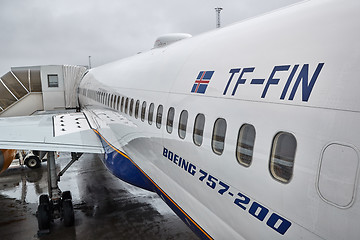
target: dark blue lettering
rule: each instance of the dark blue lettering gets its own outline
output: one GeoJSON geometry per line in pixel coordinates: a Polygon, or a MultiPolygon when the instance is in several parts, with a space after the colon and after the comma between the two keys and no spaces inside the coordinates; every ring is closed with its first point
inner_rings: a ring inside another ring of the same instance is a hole
{"type": "Polygon", "coordinates": [[[188,170],[188,162],[185,162],[187,161],[183,159],[181,167],[182,168],[186,171],[188,170]]]}
{"type": "Polygon", "coordinates": [[[285,234],[285,233],[291,225],[291,222],[283,218],[275,213],[273,213],[268,220],[266,224],[273,229],[279,233],[283,235],[285,234]],[[275,226],[276,224],[280,219],[281,223],[277,228],[275,226]]]}
{"type": "Polygon", "coordinates": [[[299,65],[295,65],[286,83],[282,93],[280,99],[284,99],[285,97],[291,82],[294,76],[296,71],[297,71],[299,65]]]}
{"type": "Polygon", "coordinates": [[[235,74],[236,73],[240,72],[240,68],[234,68],[236,69],[231,69],[229,73],[231,73],[231,75],[229,79],[227,84],[223,93],[223,95],[225,95],[231,82],[233,77],[235,74]]]}
{"type": "Polygon", "coordinates": [[[290,95],[289,100],[293,100],[299,84],[301,80],[302,82],[302,101],[303,101],[307,102],[309,98],[318,76],[324,64],[325,63],[319,63],[310,81],[310,83],[308,83],[309,73],[308,75],[309,68],[309,64],[304,64],[303,68],[301,70],[290,95]]]}
{"type": "Polygon", "coordinates": [[[175,153],[174,159],[175,160],[173,160],[176,165],[179,159],[179,156],[176,154],[175,153]]]}
{"type": "Polygon", "coordinates": [[[278,71],[288,71],[290,65],[284,65],[280,66],[275,66],[269,78],[261,96],[261,98],[265,98],[267,92],[270,85],[277,85],[280,79],[278,79],[274,78],[275,73],[278,71]]]}
{"type": "Polygon", "coordinates": [[[163,156],[166,157],[167,157],[168,150],[164,147],[163,150],[163,156]]]}
{"type": "Polygon", "coordinates": [[[249,210],[249,213],[261,221],[263,221],[269,211],[269,210],[256,202],[253,202],[249,210]],[[256,213],[258,208],[261,208],[260,212],[257,215],[256,213]]]}
{"type": "Polygon", "coordinates": [[[239,84],[244,84],[246,81],[246,79],[242,79],[242,78],[244,74],[245,73],[249,72],[253,72],[255,68],[253,67],[251,68],[244,68],[239,77],[237,81],[233,90],[232,95],[234,95],[236,91],[239,84]]]}
{"type": "Polygon", "coordinates": [[[196,172],[196,166],[190,163],[189,166],[188,172],[192,175],[194,176],[196,172]]]}
{"type": "Polygon", "coordinates": [[[173,154],[170,150],[168,153],[168,156],[167,156],[169,160],[171,160],[172,162],[173,158],[173,154]]]}

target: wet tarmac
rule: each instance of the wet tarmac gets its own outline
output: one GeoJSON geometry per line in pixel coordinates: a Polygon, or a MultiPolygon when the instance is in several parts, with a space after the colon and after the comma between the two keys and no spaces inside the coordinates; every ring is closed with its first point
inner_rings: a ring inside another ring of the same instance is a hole
{"type": "MultiPolygon", "coordinates": [[[[99,155],[93,154],[85,154],[64,174],[59,185],[62,191],[70,190],[72,194],[75,213],[75,226],[66,228],[60,220],[55,220],[52,225],[50,234],[39,237],[37,235],[37,220],[35,215],[37,208],[38,196],[47,192],[47,172],[46,163],[42,163],[42,167],[32,171],[26,167],[15,167],[0,175],[0,240],[20,240],[37,239],[41,240],[72,239],[79,239],[83,240],[92,239],[183,239],[198,239],[194,233],[188,228],[156,194],[135,187],[121,181],[109,173],[103,165],[99,155]]],[[[58,170],[65,166],[71,155],[63,153],[57,161],[58,170]]]]}

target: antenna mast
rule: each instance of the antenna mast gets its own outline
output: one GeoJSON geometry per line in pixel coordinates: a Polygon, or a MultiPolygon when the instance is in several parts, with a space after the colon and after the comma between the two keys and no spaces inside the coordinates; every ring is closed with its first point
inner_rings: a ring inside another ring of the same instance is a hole
{"type": "Polygon", "coordinates": [[[215,7],[216,15],[216,28],[220,28],[221,26],[220,17],[220,13],[222,9],[223,11],[223,8],[217,7],[216,9],[215,7]]]}

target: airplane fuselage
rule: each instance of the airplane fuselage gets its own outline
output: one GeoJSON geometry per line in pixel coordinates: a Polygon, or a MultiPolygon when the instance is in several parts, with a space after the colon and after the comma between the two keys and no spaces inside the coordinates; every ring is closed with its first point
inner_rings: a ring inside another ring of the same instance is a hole
{"type": "Polygon", "coordinates": [[[360,138],[360,103],[358,91],[360,83],[357,79],[360,69],[358,64],[360,35],[356,30],[359,22],[360,3],[353,1],[344,2],[319,0],[307,2],[205,34],[187,39],[90,70],[84,77],[79,87],[79,100],[89,120],[101,139],[106,151],[104,162],[111,172],[123,180],[148,190],[157,192],[170,207],[203,239],[357,239],[360,234],[360,230],[357,226],[360,215],[360,202],[357,198],[360,138]]]}

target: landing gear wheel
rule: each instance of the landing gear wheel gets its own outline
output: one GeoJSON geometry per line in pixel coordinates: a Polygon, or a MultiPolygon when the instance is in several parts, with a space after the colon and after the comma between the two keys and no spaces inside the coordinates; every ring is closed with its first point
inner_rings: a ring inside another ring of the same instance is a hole
{"type": "Polygon", "coordinates": [[[72,203],[71,199],[65,199],[64,201],[63,199],[62,207],[63,213],[64,225],[68,227],[74,225],[74,212],[72,203]]]}
{"type": "Polygon", "coordinates": [[[26,158],[24,163],[25,163],[26,166],[32,169],[39,168],[41,166],[41,162],[39,158],[40,157],[35,156],[31,156],[27,158],[26,158]]]}
{"type": "Polygon", "coordinates": [[[39,204],[41,205],[43,204],[48,205],[50,204],[49,197],[47,194],[42,194],[41,196],[40,194],[39,200],[39,204]]]}
{"type": "Polygon", "coordinates": [[[38,207],[37,213],[38,225],[40,231],[47,230],[49,229],[50,225],[50,218],[49,205],[44,204],[40,204],[38,207]]]}

